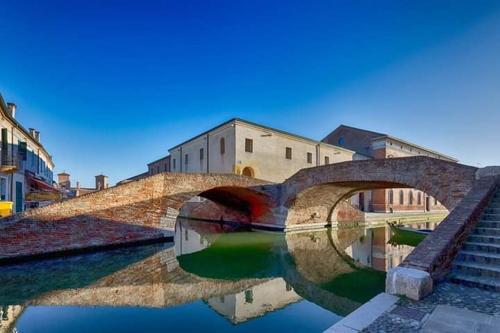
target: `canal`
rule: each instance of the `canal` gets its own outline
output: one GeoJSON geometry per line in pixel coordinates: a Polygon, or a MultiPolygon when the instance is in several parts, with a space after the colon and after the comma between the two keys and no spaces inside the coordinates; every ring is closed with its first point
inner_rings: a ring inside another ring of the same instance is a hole
{"type": "Polygon", "coordinates": [[[176,331],[241,332],[269,331],[276,332],[321,332],[384,290],[385,271],[399,264],[415,245],[412,240],[394,236],[388,227],[372,228],[354,227],[307,232],[282,233],[254,232],[237,225],[179,219],[177,224],[174,244],[158,244],[0,267],[0,333],[13,332],[31,333],[40,332],[157,332],[176,331]]]}

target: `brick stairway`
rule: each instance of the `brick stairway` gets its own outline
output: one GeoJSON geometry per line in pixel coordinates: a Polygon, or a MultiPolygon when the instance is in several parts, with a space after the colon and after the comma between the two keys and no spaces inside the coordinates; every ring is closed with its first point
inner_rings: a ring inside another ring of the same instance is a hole
{"type": "Polygon", "coordinates": [[[500,189],[497,189],[496,193],[491,201],[484,211],[480,219],[464,244],[453,263],[453,269],[450,278],[453,282],[456,282],[470,286],[483,288],[491,290],[500,291],[500,189]]]}

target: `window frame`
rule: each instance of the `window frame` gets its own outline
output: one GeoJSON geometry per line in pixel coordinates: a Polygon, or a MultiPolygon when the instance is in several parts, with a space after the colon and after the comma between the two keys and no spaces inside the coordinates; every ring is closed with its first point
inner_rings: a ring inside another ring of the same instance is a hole
{"type": "Polygon", "coordinates": [[[245,138],[245,152],[249,153],[253,153],[254,149],[253,151],[253,139],[247,138],[245,138]]]}

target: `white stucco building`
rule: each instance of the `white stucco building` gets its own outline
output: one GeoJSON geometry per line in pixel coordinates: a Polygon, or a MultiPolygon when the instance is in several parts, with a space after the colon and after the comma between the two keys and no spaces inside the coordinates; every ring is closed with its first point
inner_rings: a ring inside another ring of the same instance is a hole
{"type": "Polygon", "coordinates": [[[12,201],[14,204],[14,211],[19,212],[25,209],[26,195],[30,193],[39,192],[58,192],[53,186],[53,174],[54,164],[51,157],[40,141],[40,132],[32,128],[28,130],[21,125],[16,118],[16,105],[12,103],[6,104],[0,94],[0,126],[1,130],[0,143],[0,200],[5,201],[12,201]]]}
{"type": "Polygon", "coordinates": [[[335,163],[352,160],[355,152],[350,150],[283,131],[236,118],[234,118],[169,149],[170,157],[170,172],[210,173],[235,173],[275,182],[281,182],[303,168],[335,163]]]}

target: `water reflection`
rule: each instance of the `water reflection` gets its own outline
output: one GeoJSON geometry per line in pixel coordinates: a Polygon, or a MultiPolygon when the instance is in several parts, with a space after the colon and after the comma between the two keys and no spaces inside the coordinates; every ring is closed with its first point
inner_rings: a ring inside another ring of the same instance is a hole
{"type": "Polygon", "coordinates": [[[258,329],[322,331],[384,289],[385,274],[381,272],[395,265],[412,249],[408,246],[387,244],[391,235],[388,228],[327,230],[286,234],[252,232],[233,225],[184,220],[178,220],[174,244],[161,244],[130,248],[60,259],[0,267],[0,333],[11,332],[17,327],[21,332],[35,332],[43,317],[52,317],[54,321],[44,321],[45,332],[128,331],[132,327],[147,326],[149,331],[180,330],[193,330],[197,327],[210,331],[253,331],[258,329]],[[88,318],[99,323],[99,328],[90,328],[75,318],[88,318]],[[61,316],[75,319],[62,325],[61,316]],[[146,309],[161,309],[161,317],[156,311],[146,309]]]}

